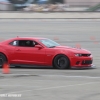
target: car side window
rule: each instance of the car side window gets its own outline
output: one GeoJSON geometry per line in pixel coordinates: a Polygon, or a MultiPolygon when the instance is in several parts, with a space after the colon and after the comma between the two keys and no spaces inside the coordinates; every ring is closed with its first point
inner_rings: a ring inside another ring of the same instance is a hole
{"type": "Polygon", "coordinates": [[[18,41],[16,40],[12,42],[11,41],[10,45],[17,46],[18,45],[18,41]]]}
{"type": "Polygon", "coordinates": [[[18,46],[25,47],[33,47],[38,44],[34,41],[30,40],[19,40],[18,45],[18,46]]]}

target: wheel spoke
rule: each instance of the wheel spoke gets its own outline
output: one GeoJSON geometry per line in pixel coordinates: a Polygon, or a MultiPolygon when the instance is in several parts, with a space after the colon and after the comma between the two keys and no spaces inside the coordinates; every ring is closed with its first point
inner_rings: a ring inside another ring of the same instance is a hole
{"type": "Polygon", "coordinates": [[[59,67],[66,66],[66,59],[63,57],[62,57],[58,59],[58,63],[59,67]]]}
{"type": "Polygon", "coordinates": [[[53,67],[56,68],[62,69],[69,68],[70,67],[69,63],[70,63],[68,58],[66,57],[68,56],[62,55],[57,55],[54,60],[54,64],[53,67]]]}

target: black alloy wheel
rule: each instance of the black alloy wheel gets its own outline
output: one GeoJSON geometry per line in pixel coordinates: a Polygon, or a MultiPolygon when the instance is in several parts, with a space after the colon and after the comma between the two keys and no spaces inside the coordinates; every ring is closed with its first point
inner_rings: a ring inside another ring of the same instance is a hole
{"type": "Polygon", "coordinates": [[[68,68],[66,69],[70,68],[70,63],[68,57],[64,55],[57,55],[54,59],[53,63],[53,67],[59,69],[65,69],[68,68]]]}
{"type": "Polygon", "coordinates": [[[0,68],[2,68],[5,62],[6,63],[7,63],[7,59],[5,55],[1,53],[0,54],[0,68]]]}

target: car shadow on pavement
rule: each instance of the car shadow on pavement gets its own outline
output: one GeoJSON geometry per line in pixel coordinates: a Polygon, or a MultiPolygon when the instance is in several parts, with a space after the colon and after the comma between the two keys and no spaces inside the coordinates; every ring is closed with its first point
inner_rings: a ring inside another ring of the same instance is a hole
{"type": "Polygon", "coordinates": [[[18,66],[14,67],[11,67],[11,69],[47,69],[60,70],[89,70],[96,69],[96,67],[94,68],[76,68],[64,69],[58,69],[54,68],[51,66],[18,66]]]}
{"type": "Polygon", "coordinates": [[[17,69],[55,69],[53,67],[49,67],[39,66],[15,66],[17,67],[12,67],[10,68],[17,69]]]}

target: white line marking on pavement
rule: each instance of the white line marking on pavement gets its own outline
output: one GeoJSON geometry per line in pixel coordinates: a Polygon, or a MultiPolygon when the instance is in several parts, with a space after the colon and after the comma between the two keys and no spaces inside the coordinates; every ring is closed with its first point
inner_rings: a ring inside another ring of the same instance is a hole
{"type": "Polygon", "coordinates": [[[27,92],[37,90],[46,90],[55,89],[59,88],[57,89],[62,88],[69,87],[78,86],[87,85],[91,84],[100,83],[100,82],[88,82],[90,83],[77,84],[64,86],[57,86],[53,87],[41,88],[32,90],[28,90],[18,91],[6,93],[7,94],[9,94],[20,93],[27,92]]]}
{"type": "Polygon", "coordinates": [[[72,78],[92,78],[90,79],[94,78],[92,79],[100,78],[100,77],[96,77],[88,76],[72,76],[60,75],[40,75],[43,76],[52,77],[56,76],[54,77],[59,77],[72,78]]]}

